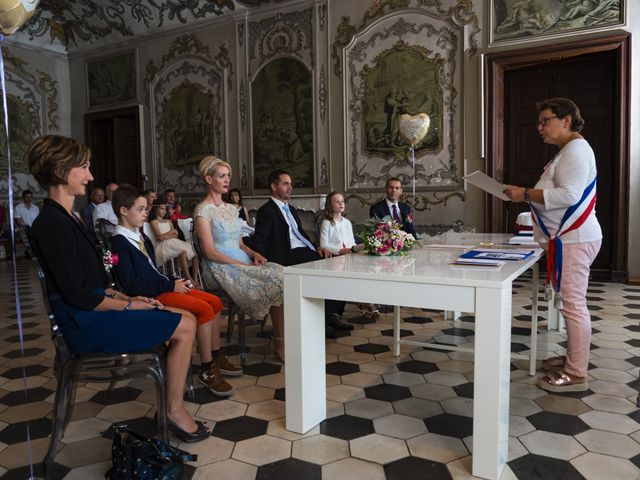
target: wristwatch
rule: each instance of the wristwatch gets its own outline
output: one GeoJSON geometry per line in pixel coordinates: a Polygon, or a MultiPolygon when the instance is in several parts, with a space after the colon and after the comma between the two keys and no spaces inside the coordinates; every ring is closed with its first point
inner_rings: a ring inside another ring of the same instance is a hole
{"type": "Polygon", "coordinates": [[[529,197],[530,190],[529,188],[525,188],[524,191],[524,201],[528,203],[530,203],[530,195],[529,197]]]}

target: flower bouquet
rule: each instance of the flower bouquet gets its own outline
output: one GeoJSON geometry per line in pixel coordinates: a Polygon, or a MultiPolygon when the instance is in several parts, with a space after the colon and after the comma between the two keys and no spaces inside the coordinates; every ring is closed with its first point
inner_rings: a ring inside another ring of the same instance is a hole
{"type": "Polygon", "coordinates": [[[365,229],[360,233],[359,238],[363,241],[366,253],[373,255],[383,256],[396,255],[405,255],[417,242],[413,235],[407,233],[401,229],[401,225],[388,215],[381,219],[374,217],[370,218],[365,224],[365,229]]]}

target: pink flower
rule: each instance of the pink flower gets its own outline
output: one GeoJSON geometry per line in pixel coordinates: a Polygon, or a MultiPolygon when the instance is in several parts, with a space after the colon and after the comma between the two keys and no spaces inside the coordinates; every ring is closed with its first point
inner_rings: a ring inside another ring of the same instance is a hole
{"type": "Polygon", "coordinates": [[[119,257],[118,254],[111,254],[111,265],[114,266],[118,265],[119,261],[119,257]]]}
{"type": "Polygon", "coordinates": [[[406,217],[406,222],[411,223],[413,223],[414,219],[414,218],[413,214],[409,213],[406,217]]]}

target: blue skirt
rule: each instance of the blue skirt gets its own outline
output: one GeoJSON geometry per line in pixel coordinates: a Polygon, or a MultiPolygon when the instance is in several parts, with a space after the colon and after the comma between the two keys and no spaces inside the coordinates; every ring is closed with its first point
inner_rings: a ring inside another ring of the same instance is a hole
{"type": "Polygon", "coordinates": [[[176,313],[159,310],[89,311],[77,309],[65,303],[61,298],[50,299],[50,303],[60,329],[67,345],[71,352],[77,353],[98,352],[120,353],[149,350],[162,342],[169,340],[179,323],[181,315],[176,313]]]}

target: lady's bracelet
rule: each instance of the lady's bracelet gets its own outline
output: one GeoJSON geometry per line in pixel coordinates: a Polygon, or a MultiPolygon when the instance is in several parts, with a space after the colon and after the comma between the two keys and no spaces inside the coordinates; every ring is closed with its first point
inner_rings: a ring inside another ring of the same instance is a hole
{"type": "Polygon", "coordinates": [[[524,198],[523,198],[525,202],[530,203],[530,190],[529,188],[525,188],[524,191],[524,198]]]}
{"type": "Polygon", "coordinates": [[[132,300],[128,300],[128,302],[126,306],[125,306],[123,310],[128,310],[126,311],[130,310],[130,308],[132,304],[132,300]]]}

